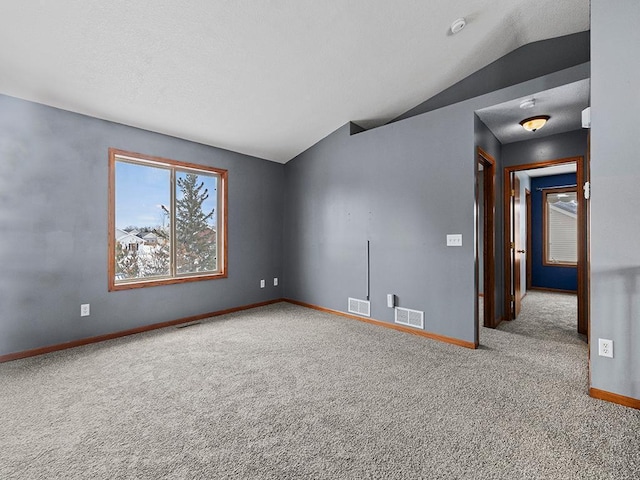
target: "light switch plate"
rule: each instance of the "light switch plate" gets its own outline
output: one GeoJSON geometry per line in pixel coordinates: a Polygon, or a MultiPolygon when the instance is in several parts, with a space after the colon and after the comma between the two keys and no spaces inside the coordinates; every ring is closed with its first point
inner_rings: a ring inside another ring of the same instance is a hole
{"type": "Polygon", "coordinates": [[[447,242],[447,246],[452,247],[461,247],[462,245],[462,234],[447,234],[446,238],[447,242]]]}
{"type": "Polygon", "coordinates": [[[393,294],[387,294],[387,307],[390,308],[394,308],[396,304],[396,296],[393,294]]]}

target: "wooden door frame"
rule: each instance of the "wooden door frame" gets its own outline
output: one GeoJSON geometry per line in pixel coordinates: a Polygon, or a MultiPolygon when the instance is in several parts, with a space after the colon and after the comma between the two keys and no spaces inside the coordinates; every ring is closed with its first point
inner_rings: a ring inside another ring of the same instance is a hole
{"type": "Polygon", "coordinates": [[[589,203],[582,193],[582,187],[588,179],[588,167],[583,156],[577,156],[514,166],[504,167],[503,172],[503,208],[504,230],[503,246],[504,250],[504,310],[506,319],[511,320],[513,312],[511,305],[511,285],[512,277],[510,257],[511,253],[510,242],[511,242],[510,211],[511,176],[513,172],[571,163],[576,163],[576,182],[578,194],[578,230],[579,234],[578,241],[577,287],[578,307],[578,331],[587,335],[589,330],[589,274],[588,269],[589,265],[588,250],[589,239],[588,222],[587,224],[589,203]]]}
{"type": "MultiPolygon", "coordinates": [[[[476,240],[476,262],[483,261],[483,275],[484,305],[483,326],[491,328],[495,328],[497,324],[495,316],[495,196],[496,162],[494,158],[481,148],[477,146],[476,175],[477,175],[479,163],[483,165],[483,240],[484,250],[481,255],[477,250],[478,244],[476,240]]],[[[476,263],[476,313],[478,313],[478,268],[476,263]]],[[[479,227],[476,223],[476,233],[479,227]]]]}
{"type": "Polygon", "coordinates": [[[525,189],[525,202],[526,206],[525,210],[526,220],[526,284],[526,290],[531,289],[532,283],[532,263],[531,259],[532,245],[532,238],[531,234],[532,230],[532,215],[531,192],[529,189],[525,189]]]}
{"type": "Polygon", "coordinates": [[[521,274],[522,265],[519,248],[522,249],[521,229],[522,219],[522,214],[520,188],[520,180],[517,175],[513,175],[513,186],[511,187],[513,195],[509,200],[513,199],[513,213],[512,223],[509,228],[513,228],[513,256],[514,266],[519,266],[519,272],[513,274],[514,306],[515,317],[521,312],[522,289],[521,274]],[[517,219],[516,217],[517,210],[517,219]]]}

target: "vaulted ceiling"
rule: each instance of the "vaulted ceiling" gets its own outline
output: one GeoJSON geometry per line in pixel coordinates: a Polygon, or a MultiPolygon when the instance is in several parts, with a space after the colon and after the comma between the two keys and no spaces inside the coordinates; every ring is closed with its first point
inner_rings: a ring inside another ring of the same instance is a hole
{"type": "Polygon", "coordinates": [[[385,123],[516,48],[535,41],[583,31],[589,29],[589,0],[455,0],[273,0],[269,1],[231,0],[109,0],[66,0],[55,2],[23,0],[3,3],[0,19],[0,93],[284,163],[350,120],[370,129],[385,123]],[[458,17],[466,17],[467,27],[454,37],[448,27],[458,17]]]}

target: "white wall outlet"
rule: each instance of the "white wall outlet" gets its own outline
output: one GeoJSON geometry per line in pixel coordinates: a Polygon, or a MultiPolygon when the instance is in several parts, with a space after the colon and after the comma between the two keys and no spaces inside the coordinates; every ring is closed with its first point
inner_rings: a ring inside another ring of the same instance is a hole
{"type": "Polygon", "coordinates": [[[265,288],[265,281],[266,280],[262,279],[260,281],[260,288],[265,288]]]}
{"type": "Polygon", "coordinates": [[[81,309],[80,313],[81,317],[88,316],[90,315],[90,304],[81,304],[81,309]]]}
{"type": "Polygon", "coordinates": [[[278,278],[276,277],[274,277],[273,281],[273,285],[276,286],[278,286],[278,278]]]}
{"type": "Polygon", "coordinates": [[[607,357],[609,358],[613,358],[613,340],[598,338],[598,352],[599,356],[607,357]]]}
{"type": "Polygon", "coordinates": [[[447,234],[446,238],[447,242],[447,246],[452,247],[461,247],[462,245],[462,234],[447,234]]]}

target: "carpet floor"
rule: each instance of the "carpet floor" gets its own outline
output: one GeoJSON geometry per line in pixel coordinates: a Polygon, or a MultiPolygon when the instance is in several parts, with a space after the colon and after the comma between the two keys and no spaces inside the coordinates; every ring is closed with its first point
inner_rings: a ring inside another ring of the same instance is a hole
{"type": "Polygon", "coordinates": [[[640,411],[589,398],[587,394],[587,345],[575,331],[575,296],[530,292],[524,300],[522,316],[494,330],[481,329],[481,349],[470,350],[285,303],[277,304],[215,318],[187,328],[169,328],[0,365],[0,479],[125,478],[160,479],[301,479],[640,479],[640,411]]]}

